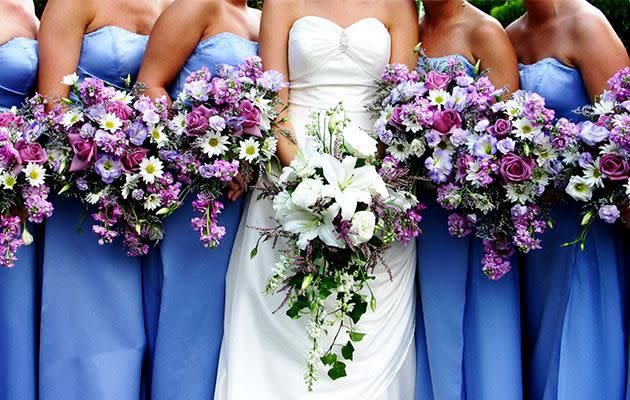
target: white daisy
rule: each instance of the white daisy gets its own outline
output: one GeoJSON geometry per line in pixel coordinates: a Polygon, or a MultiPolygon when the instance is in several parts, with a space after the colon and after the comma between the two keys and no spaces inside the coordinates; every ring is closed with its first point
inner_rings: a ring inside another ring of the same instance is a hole
{"type": "Polygon", "coordinates": [[[63,77],[61,83],[68,86],[73,86],[78,83],[79,79],[79,77],[77,73],[73,73],[63,77]]]}
{"type": "Polygon", "coordinates": [[[105,191],[100,191],[96,193],[90,193],[86,195],[85,199],[88,203],[93,205],[99,202],[101,198],[105,195],[105,191]]]}
{"type": "Polygon", "coordinates": [[[186,113],[181,113],[177,115],[170,121],[169,122],[169,128],[178,136],[182,135],[186,126],[186,113]]]}
{"type": "Polygon", "coordinates": [[[46,175],[46,172],[43,166],[33,163],[29,163],[23,170],[23,174],[24,173],[28,181],[31,186],[38,187],[44,184],[46,175]]]}
{"type": "Polygon", "coordinates": [[[167,135],[164,131],[165,127],[159,123],[158,125],[150,126],[149,129],[149,134],[151,142],[156,144],[158,148],[162,148],[169,141],[167,135]]]}
{"type": "Polygon", "coordinates": [[[421,139],[415,138],[417,139],[413,139],[409,147],[409,151],[417,157],[421,157],[424,153],[426,149],[425,142],[421,139]]]}
{"type": "Polygon", "coordinates": [[[114,133],[120,129],[122,125],[122,121],[113,113],[106,113],[104,117],[100,120],[100,127],[104,130],[114,133]]]}
{"type": "Polygon", "coordinates": [[[603,188],[604,186],[603,175],[596,164],[591,163],[584,168],[584,179],[589,186],[603,188]]]}
{"type": "Polygon", "coordinates": [[[593,105],[593,113],[596,115],[606,115],[612,113],[614,110],[615,104],[613,101],[605,100],[601,100],[593,105]]]}
{"type": "Polygon", "coordinates": [[[410,146],[398,140],[393,140],[387,149],[387,152],[393,156],[396,160],[400,161],[404,161],[409,158],[411,154],[411,150],[410,146]]]}
{"type": "Polygon", "coordinates": [[[76,110],[69,110],[64,113],[62,120],[62,124],[63,124],[65,128],[69,128],[73,126],[75,124],[79,122],[84,120],[83,117],[83,113],[80,112],[76,110]]]}
{"type": "Polygon", "coordinates": [[[259,148],[260,146],[258,142],[254,138],[250,138],[240,143],[239,158],[251,162],[255,161],[258,157],[260,152],[259,148]]]}
{"type": "Polygon", "coordinates": [[[275,137],[271,136],[266,138],[265,139],[263,143],[261,151],[266,158],[269,159],[276,153],[277,149],[277,140],[275,137]]]}
{"type": "Polygon", "coordinates": [[[429,100],[432,105],[438,106],[442,106],[446,104],[450,100],[450,96],[448,92],[442,89],[439,89],[435,90],[430,90],[429,93],[429,100]]]}
{"type": "Polygon", "coordinates": [[[143,205],[146,210],[151,211],[155,210],[156,209],[161,206],[162,200],[161,196],[158,194],[153,193],[155,194],[150,194],[146,199],[144,205],[143,205]]]}
{"type": "Polygon", "coordinates": [[[163,164],[161,160],[154,156],[143,159],[140,165],[140,171],[139,173],[145,183],[149,184],[153,184],[157,178],[161,178],[163,175],[163,164]]]}
{"type": "Polygon", "coordinates": [[[523,109],[521,104],[514,100],[510,100],[506,102],[505,103],[505,109],[508,115],[511,119],[518,118],[522,112],[523,109]]]}
{"type": "Polygon", "coordinates": [[[525,204],[533,200],[533,193],[531,185],[523,184],[506,184],[505,186],[507,199],[512,203],[525,204]]]}
{"type": "Polygon", "coordinates": [[[116,90],[112,99],[113,100],[122,102],[126,104],[130,104],[133,100],[133,97],[130,92],[123,91],[119,90],[116,90]]]}
{"type": "Polygon", "coordinates": [[[198,145],[203,153],[210,157],[218,156],[224,154],[228,150],[229,138],[225,136],[223,136],[219,133],[211,132],[202,137],[197,140],[198,145]]]}
{"type": "Polygon", "coordinates": [[[534,125],[531,121],[526,118],[520,118],[514,122],[513,126],[514,128],[512,132],[517,138],[522,139],[532,139],[541,133],[542,131],[540,127],[534,125]]]}
{"type": "Polygon", "coordinates": [[[0,183],[4,189],[10,190],[14,187],[17,182],[17,177],[9,173],[5,172],[5,173],[0,174],[0,183]]]}

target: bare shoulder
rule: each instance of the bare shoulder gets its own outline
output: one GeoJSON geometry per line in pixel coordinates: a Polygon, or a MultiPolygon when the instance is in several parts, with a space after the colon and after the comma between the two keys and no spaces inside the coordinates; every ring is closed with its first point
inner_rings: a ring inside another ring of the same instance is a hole
{"type": "Polygon", "coordinates": [[[392,23],[396,23],[400,19],[401,15],[407,17],[404,19],[408,20],[412,19],[417,22],[419,19],[419,14],[416,1],[412,0],[385,0],[382,2],[382,6],[392,22],[392,23]]]}
{"type": "Polygon", "coordinates": [[[509,37],[513,40],[516,38],[520,37],[525,29],[525,15],[523,15],[517,19],[510,24],[505,30],[509,37]]]}
{"type": "Polygon", "coordinates": [[[263,11],[267,10],[271,10],[278,11],[283,9],[287,12],[290,13],[294,12],[300,8],[303,4],[305,0],[265,0],[264,2],[263,11]]]}
{"type": "Polygon", "coordinates": [[[482,12],[472,23],[470,34],[471,39],[474,41],[491,40],[505,37],[506,33],[500,23],[494,18],[482,12]]]}
{"type": "Polygon", "coordinates": [[[99,5],[99,0],[48,0],[44,12],[43,18],[44,20],[47,14],[52,14],[59,15],[60,17],[66,14],[74,19],[79,18],[85,21],[91,20],[95,15],[95,11],[99,5]]]}
{"type": "Polygon", "coordinates": [[[582,6],[574,10],[564,21],[567,26],[567,31],[570,32],[571,36],[577,40],[592,40],[605,39],[614,31],[611,25],[602,12],[596,7],[587,3],[582,6]]]}

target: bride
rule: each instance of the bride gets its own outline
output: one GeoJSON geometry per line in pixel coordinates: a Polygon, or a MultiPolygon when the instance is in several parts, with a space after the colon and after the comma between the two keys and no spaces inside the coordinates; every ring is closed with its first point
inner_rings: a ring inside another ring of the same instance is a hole
{"type": "MultiPolygon", "coordinates": [[[[255,259],[249,256],[260,234],[250,227],[272,226],[273,211],[269,200],[258,200],[256,191],[250,194],[235,242],[227,278],[225,325],[215,396],[217,400],[239,400],[253,398],[264,400],[337,399],[402,400],[415,398],[415,355],[414,342],[415,308],[415,245],[395,245],[384,257],[394,277],[391,281],[384,267],[375,271],[376,279],[371,285],[379,304],[375,312],[368,311],[359,323],[361,331],[367,335],[356,347],[355,359],[348,366],[348,376],[334,382],[322,373],[312,392],[307,392],[303,379],[309,342],[304,319],[291,320],[280,311],[273,313],[283,301],[283,295],[267,296],[263,294],[264,285],[272,270],[277,253],[268,243],[262,244],[255,259]]],[[[387,63],[403,63],[413,67],[415,60],[413,49],[418,40],[418,15],[414,0],[266,0],[261,23],[260,52],[266,68],[278,70],[288,76],[290,85],[283,95],[288,104],[289,130],[294,134],[298,146],[303,143],[305,125],[312,111],[326,109],[342,101],[353,124],[369,129],[372,123],[364,108],[374,98],[375,84],[387,63]]],[[[284,165],[289,164],[297,149],[293,141],[279,136],[278,155],[284,165]]]]}

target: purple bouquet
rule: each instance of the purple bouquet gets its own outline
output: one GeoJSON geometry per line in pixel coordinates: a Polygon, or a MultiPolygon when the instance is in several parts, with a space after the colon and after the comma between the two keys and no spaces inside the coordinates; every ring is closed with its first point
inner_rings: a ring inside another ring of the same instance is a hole
{"type": "Polygon", "coordinates": [[[92,229],[97,236],[99,244],[110,244],[118,237],[122,237],[129,256],[147,255],[151,243],[157,243],[163,236],[162,219],[174,211],[181,204],[182,184],[174,173],[168,170],[166,162],[176,150],[175,143],[168,135],[168,109],[166,97],[153,101],[146,97],[135,94],[140,88],[131,93],[117,90],[98,79],[88,78],[79,84],[75,74],[64,78],[64,82],[71,86],[74,100],[65,99],[66,107],[55,110],[52,114],[56,125],[49,146],[49,151],[52,155],[50,162],[63,195],[80,199],[85,204],[96,208],[92,215],[94,222],[92,229]]]}
{"type": "Polygon", "coordinates": [[[559,183],[570,197],[583,205],[583,210],[581,224],[583,228],[577,239],[567,245],[579,244],[583,249],[589,229],[596,217],[607,223],[614,223],[620,219],[623,209],[627,209],[630,201],[630,67],[621,70],[609,80],[609,89],[602,94],[594,105],[585,107],[576,111],[590,119],[576,125],[563,118],[557,121],[553,134],[552,145],[557,152],[561,153],[564,167],[559,183]]]}
{"type": "Polygon", "coordinates": [[[457,59],[451,59],[444,69],[434,68],[426,58],[414,72],[401,65],[391,65],[386,68],[382,79],[379,100],[369,108],[377,115],[374,131],[377,138],[387,146],[387,153],[404,164],[422,181],[430,183],[429,188],[437,190],[437,201],[444,208],[453,211],[446,222],[452,236],[465,237],[473,233],[483,240],[484,250],[481,269],[490,279],[497,280],[510,270],[509,259],[517,248],[523,253],[540,248],[540,240],[535,236],[544,232],[547,225],[541,197],[553,178],[560,171],[560,162],[549,138],[554,113],[545,107],[544,98],[520,90],[508,101],[502,101],[504,90],[496,90],[487,77],[481,74],[470,77],[457,59]]]}
{"type": "Polygon", "coordinates": [[[0,265],[11,268],[17,259],[16,252],[21,245],[30,245],[34,239],[27,229],[26,222],[40,224],[53,213],[53,206],[48,200],[50,188],[46,166],[48,155],[44,147],[47,119],[44,110],[44,101],[39,95],[25,101],[23,108],[0,112],[0,191],[2,195],[0,199],[0,265]]]}
{"type": "Polygon", "coordinates": [[[283,75],[275,71],[264,71],[259,57],[250,57],[240,66],[220,65],[214,78],[205,67],[191,74],[187,79],[183,90],[173,105],[173,116],[169,122],[170,130],[175,138],[179,152],[171,155],[168,162],[180,173],[181,179],[198,195],[192,206],[200,215],[191,221],[194,230],[198,232],[203,246],[215,248],[225,234],[225,228],[219,225],[217,218],[224,206],[219,199],[225,187],[237,174],[241,174],[246,182],[253,181],[260,168],[271,162],[275,155],[277,142],[272,128],[278,116],[279,98],[277,94],[285,85],[283,75]]]}

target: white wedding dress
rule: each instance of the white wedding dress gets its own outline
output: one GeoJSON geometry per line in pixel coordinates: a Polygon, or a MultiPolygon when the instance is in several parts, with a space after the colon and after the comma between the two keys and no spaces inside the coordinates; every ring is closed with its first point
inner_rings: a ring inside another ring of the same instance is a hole
{"type": "MultiPolygon", "coordinates": [[[[268,296],[263,294],[263,288],[272,270],[277,253],[268,242],[261,245],[257,256],[251,260],[250,253],[260,235],[250,227],[273,227],[271,202],[266,200],[256,200],[257,194],[255,190],[249,197],[233,250],[227,278],[225,325],[215,396],[215,400],[355,400],[412,400],[415,395],[415,349],[414,345],[416,252],[414,242],[407,246],[395,245],[384,257],[394,277],[391,281],[385,268],[376,268],[376,281],[370,283],[379,304],[375,313],[370,310],[361,318],[358,330],[367,334],[363,340],[355,345],[355,360],[348,362],[347,376],[333,382],[323,370],[311,393],[307,391],[303,378],[305,372],[306,354],[310,344],[305,327],[306,318],[291,320],[284,313],[286,307],[274,314],[283,299],[283,295],[268,296]]],[[[373,100],[375,84],[390,58],[390,35],[385,26],[376,18],[363,19],[344,29],[331,21],[320,17],[308,16],[296,20],[290,32],[288,55],[290,82],[289,116],[299,143],[303,143],[303,128],[313,110],[326,109],[342,101],[353,123],[369,129],[371,122],[363,107],[373,100]]]]}

